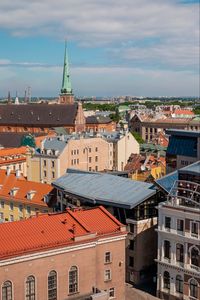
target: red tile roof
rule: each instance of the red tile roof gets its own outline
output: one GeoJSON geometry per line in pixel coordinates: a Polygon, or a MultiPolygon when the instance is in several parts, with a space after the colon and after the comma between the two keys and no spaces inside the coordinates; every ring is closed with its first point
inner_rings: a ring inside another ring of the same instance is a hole
{"type": "Polygon", "coordinates": [[[4,223],[0,224],[0,259],[6,259],[17,256],[29,254],[34,252],[63,247],[79,242],[81,242],[81,236],[88,236],[88,240],[84,238],[84,243],[93,239],[95,239],[101,236],[117,235],[127,233],[120,229],[124,226],[118,221],[104,208],[101,206],[87,210],[78,210],[72,211],[68,210],[64,213],[50,214],[44,214],[32,217],[26,220],[4,223]],[[80,238],[77,242],[75,238],[80,238]]]}
{"type": "Polygon", "coordinates": [[[25,155],[26,154],[27,148],[26,146],[21,146],[23,147],[15,148],[6,148],[0,149],[0,157],[9,156],[21,155],[21,154],[25,155]]]}
{"type": "Polygon", "coordinates": [[[190,110],[182,109],[176,109],[174,112],[174,114],[178,115],[176,114],[181,115],[194,115],[194,112],[190,110]]]}
{"type": "Polygon", "coordinates": [[[11,172],[9,176],[7,175],[6,174],[6,170],[0,170],[0,186],[1,184],[0,193],[0,198],[11,200],[12,200],[12,202],[18,201],[16,202],[22,202],[28,204],[36,204],[38,205],[47,207],[47,205],[43,200],[45,195],[49,193],[53,190],[52,186],[47,184],[30,181],[27,181],[24,177],[20,176],[18,179],[15,174],[16,173],[11,172]],[[27,199],[27,193],[31,191],[35,191],[35,193],[32,199],[30,200],[27,199]],[[10,195],[10,191],[14,188],[18,189],[15,195],[13,196],[10,195]]]}

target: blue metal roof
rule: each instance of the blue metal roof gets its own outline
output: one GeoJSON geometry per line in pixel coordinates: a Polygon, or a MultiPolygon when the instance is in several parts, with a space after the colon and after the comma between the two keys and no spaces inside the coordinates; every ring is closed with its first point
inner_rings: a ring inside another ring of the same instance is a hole
{"type": "Polygon", "coordinates": [[[127,208],[131,209],[139,204],[148,198],[156,194],[156,189],[154,185],[144,182],[136,181],[121,177],[103,173],[87,172],[76,170],[68,169],[66,174],[62,176],[58,179],[52,183],[52,185],[69,193],[89,200],[95,203],[127,208]]]}
{"type": "Polygon", "coordinates": [[[178,172],[181,173],[195,174],[200,175],[200,161],[198,161],[185,167],[180,169],[178,172]]]}
{"type": "Polygon", "coordinates": [[[173,172],[157,180],[156,179],[156,184],[157,184],[164,190],[168,193],[169,193],[175,181],[178,180],[178,171],[174,171],[176,172],[173,172]]]}
{"type": "Polygon", "coordinates": [[[180,155],[192,157],[197,157],[197,138],[186,137],[180,136],[171,136],[169,140],[169,144],[167,150],[167,154],[178,155],[180,155]]]}

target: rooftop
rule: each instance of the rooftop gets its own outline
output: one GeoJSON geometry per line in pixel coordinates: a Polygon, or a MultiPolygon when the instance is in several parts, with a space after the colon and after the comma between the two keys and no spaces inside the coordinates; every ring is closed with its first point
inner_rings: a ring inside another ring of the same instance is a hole
{"type": "Polygon", "coordinates": [[[68,210],[63,213],[42,214],[25,220],[0,224],[0,238],[1,242],[0,253],[0,259],[2,260],[17,256],[30,254],[31,253],[69,246],[81,241],[81,237],[83,237],[84,243],[91,242],[91,239],[95,239],[99,236],[106,236],[124,234],[125,227],[104,208],[100,206],[89,210],[73,210],[75,211],[68,210]]]}
{"type": "Polygon", "coordinates": [[[156,190],[154,185],[148,183],[136,181],[129,179],[104,173],[91,172],[87,172],[73,169],[67,169],[67,173],[56,180],[51,184],[54,186],[70,194],[75,195],[79,197],[87,200],[94,204],[101,204],[127,208],[131,209],[147,199],[152,196],[156,194],[156,190]]]}
{"type": "Polygon", "coordinates": [[[185,130],[173,129],[167,129],[166,132],[166,134],[171,135],[177,136],[192,137],[200,137],[200,131],[185,130]]]}

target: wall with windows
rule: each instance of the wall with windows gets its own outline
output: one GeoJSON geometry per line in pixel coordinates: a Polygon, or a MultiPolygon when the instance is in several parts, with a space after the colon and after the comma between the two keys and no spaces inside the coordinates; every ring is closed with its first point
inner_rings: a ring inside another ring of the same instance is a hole
{"type": "Polygon", "coordinates": [[[106,291],[106,293],[100,294],[98,299],[110,299],[125,300],[125,279],[124,275],[125,271],[125,249],[124,244],[125,240],[115,237],[101,240],[83,244],[76,245],[76,251],[71,247],[65,248],[62,254],[59,248],[56,254],[48,251],[41,253],[30,254],[26,260],[24,256],[19,257],[20,263],[8,259],[6,265],[2,262],[0,268],[0,278],[1,294],[0,298],[3,300],[24,299],[45,299],[49,300],[58,299],[68,299],[68,297],[75,297],[88,296],[93,294],[97,291],[106,291]]]}

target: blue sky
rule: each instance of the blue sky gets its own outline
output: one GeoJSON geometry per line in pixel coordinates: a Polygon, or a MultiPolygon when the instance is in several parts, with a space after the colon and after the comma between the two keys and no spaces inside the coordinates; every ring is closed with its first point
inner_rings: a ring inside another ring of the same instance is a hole
{"type": "Polygon", "coordinates": [[[27,86],[31,86],[33,96],[58,96],[61,86],[64,46],[64,40],[68,39],[68,50],[72,83],[74,94],[78,96],[111,96],[126,95],[149,96],[199,96],[199,0],[76,0],[18,0],[12,1],[0,0],[0,96],[6,96],[9,89],[14,97],[17,90],[19,96],[23,96],[27,86]]]}

